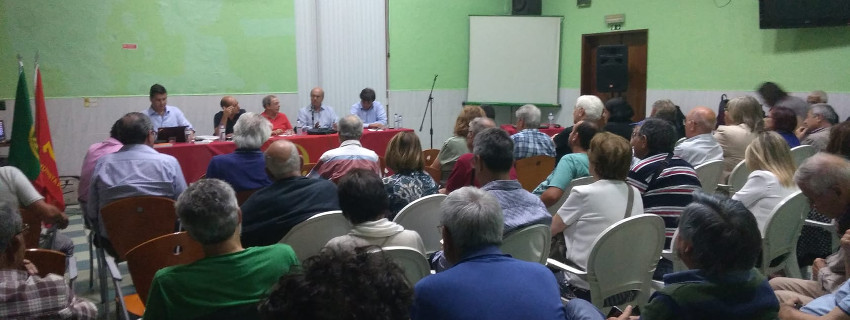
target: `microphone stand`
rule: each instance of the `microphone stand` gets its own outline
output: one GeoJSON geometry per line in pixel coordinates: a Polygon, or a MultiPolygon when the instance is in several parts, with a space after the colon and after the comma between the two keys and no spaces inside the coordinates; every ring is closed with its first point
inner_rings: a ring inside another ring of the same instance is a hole
{"type": "Polygon", "coordinates": [[[423,115],[422,121],[420,125],[419,131],[421,132],[424,127],[425,117],[428,113],[429,109],[431,110],[430,117],[430,127],[429,131],[430,137],[430,148],[433,149],[433,133],[434,135],[433,126],[433,92],[438,75],[435,74],[434,80],[433,80],[431,89],[429,93],[428,99],[426,103],[425,112],[423,115]]]}

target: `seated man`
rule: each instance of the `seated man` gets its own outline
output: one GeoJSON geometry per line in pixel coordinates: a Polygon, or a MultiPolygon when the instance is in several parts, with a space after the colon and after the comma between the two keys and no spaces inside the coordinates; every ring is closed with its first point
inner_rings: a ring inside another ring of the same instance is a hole
{"type": "MultiPolygon", "coordinates": [[[[577,98],[573,113],[573,118],[574,124],[583,121],[587,121],[594,122],[600,128],[604,128],[606,120],[603,115],[607,112],[602,100],[593,95],[583,95],[577,98]]],[[[556,149],[556,163],[563,156],[572,152],[569,143],[569,135],[573,130],[573,126],[566,128],[552,138],[556,149]]]]}
{"type": "Polygon", "coordinates": [[[73,292],[65,282],[63,275],[49,274],[45,277],[37,276],[37,267],[24,258],[25,245],[23,235],[27,230],[28,226],[23,224],[21,217],[16,210],[17,205],[8,201],[9,193],[0,193],[0,202],[0,258],[0,318],[7,319],[97,319],[97,309],[93,303],[75,296],[73,292]]]}
{"type": "Polygon", "coordinates": [[[597,126],[592,122],[580,121],[573,127],[573,131],[569,135],[569,142],[572,152],[561,157],[553,171],[545,180],[541,182],[533,192],[536,196],[537,194],[546,207],[550,207],[560,200],[568,186],[573,179],[589,176],[589,165],[587,153],[592,139],[599,130],[597,126]]]}
{"type": "Polygon", "coordinates": [[[271,181],[266,173],[263,153],[260,149],[270,136],[271,128],[270,123],[261,115],[249,112],[239,117],[234,126],[233,139],[237,149],[232,153],[214,156],[209,163],[206,173],[206,178],[214,178],[223,180],[231,185],[235,191],[255,190],[270,185],[271,181]]]}
{"type": "Polygon", "coordinates": [[[340,120],[339,126],[339,137],[341,144],[338,148],[327,151],[321,156],[316,164],[308,175],[309,178],[321,178],[330,180],[335,183],[350,170],[357,168],[372,170],[381,177],[380,163],[378,155],[373,151],[362,147],[360,140],[363,133],[362,124],[361,120],[355,115],[349,115],[340,120]]]}
{"type": "Polygon", "coordinates": [[[190,128],[193,128],[190,122],[185,117],[181,110],[175,106],[167,105],[167,91],[161,84],[155,84],[150,87],[149,98],[152,105],[142,113],[146,114],[152,123],[152,131],[157,132],[159,128],[168,127],[186,126],[190,128]]]}
{"type": "Polygon", "coordinates": [[[718,160],[723,160],[723,149],[712,134],[716,125],[716,117],[714,112],[710,108],[699,106],[689,112],[685,119],[685,136],[687,139],[674,148],[674,154],[686,161],[694,167],[709,161],[718,160]]]}
{"type": "Polygon", "coordinates": [[[376,95],[374,90],[370,88],[364,88],[360,94],[360,102],[351,106],[350,110],[350,114],[358,116],[363,123],[363,128],[372,128],[377,129],[387,127],[387,117],[385,109],[380,102],[376,101],[376,95]]]}
{"type": "Polygon", "coordinates": [[[543,155],[555,157],[555,146],[551,138],[538,130],[540,123],[541,112],[537,107],[531,104],[525,104],[516,111],[517,122],[516,127],[517,133],[511,136],[514,142],[514,158],[518,160],[539,155],[543,155]]]}
{"type": "MultiPolygon", "coordinates": [[[[39,216],[44,223],[51,224],[56,224],[59,228],[63,229],[68,226],[68,218],[66,214],[58,209],[57,207],[46,202],[44,197],[37,191],[21,170],[15,167],[9,166],[0,167],[0,194],[5,195],[9,195],[8,199],[9,205],[16,209],[22,207],[31,213],[39,216]]],[[[50,249],[56,250],[64,253],[69,256],[73,255],[74,251],[74,245],[72,240],[66,235],[57,233],[50,249]]]]}
{"type": "Polygon", "coordinates": [[[322,104],[324,96],[324,92],[321,88],[317,87],[312,89],[310,94],[311,100],[311,104],[299,110],[297,121],[298,121],[299,130],[306,132],[306,130],[316,128],[337,129],[337,117],[332,107],[322,104]]]}
{"type": "Polygon", "coordinates": [[[291,228],[318,213],[340,209],[339,204],[336,185],[325,179],[310,179],[301,176],[301,168],[302,162],[297,149],[293,143],[287,140],[278,140],[271,144],[265,152],[265,169],[274,181],[271,185],[256,192],[242,205],[243,218],[242,223],[242,243],[245,247],[269,245],[279,242],[291,228]]]}
{"type": "Polygon", "coordinates": [[[246,111],[240,108],[237,100],[231,96],[226,96],[221,99],[220,104],[222,110],[214,115],[214,135],[219,137],[221,126],[225,127],[225,133],[228,138],[232,136],[236,122],[246,111]]]}
{"type": "Polygon", "coordinates": [[[110,130],[110,137],[101,142],[95,143],[89,147],[85,156],[81,170],[78,187],[78,199],[81,210],[86,217],[86,212],[87,208],[89,188],[95,165],[102,156],[116,152],[124,146],[118,139],[118,129],[122,121],[119,118],[113,125],[110,130]]]}
{"type": "MultiPolygon", "coordinates": [[[[469,186],[482,187],[480,181],[475,177],[475,173],[473,163],[474,154],[470,152],[462,155],[458,158],[453,169],[446,182],[446,188],[440,192],[446,194],[465,186],[469,186]]],[[[483,117],[475,117],[469,124],[469,131],[466,137],[467,148],[471,151],[473,148],[474,137],[480,132],[488,128],[495,128],[496,124],[491,118],[483,117]]],[[[515,180],[517,175],[515,169],[512,165],[510,172],[510,179],[515,180]]]]}
{"type": "Polygon", "coordinates": [[[225,182],[215,179],[203,179],[194,183],[179,197],[175,206],[178,217],[191,238],[199,242],[203,247],[205,257],[190,264],[166,267],[157,271],[152,281],[144,315],[144,319],[192,319],[214,313],[219,309],[255,304],[265,297],[269,290],[281,276],[289,272],[290,268],[299,264],[294,252],[288,245],[282,244],[244,249],[239,241],[241,215],[233,189],[225,182]]]}
{"type": "Polygon", "coordinates": [[[811,106],[801,126],[796,133],[802,145],[811,145],[819,151],[824,151],[829,142],[829,138],[831,127],[838,123],[838,117],[833,108],[827,104],[816,104],[811,106]]]}
{"type": "Polygon", "coordinates": [[[279,112],[280,108],[280,103],[278,98],[273,95],[269,95],[263,98],[262,103],[264,110],[262,114],[272,125],[271,135],[278,135],[292,132],[293,128],[287,117],[284,113],[279,112]]]}

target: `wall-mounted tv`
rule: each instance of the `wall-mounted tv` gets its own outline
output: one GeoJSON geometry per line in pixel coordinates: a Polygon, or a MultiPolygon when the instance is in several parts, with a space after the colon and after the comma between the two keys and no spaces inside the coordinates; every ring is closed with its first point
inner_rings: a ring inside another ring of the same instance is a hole
{"type": "Polygon", "coordinates": [[[850,0],[759,0],[759,16],[761,29],[797,28],[814,27],[839,26],[846,26],[850,25],[850,0]]]}

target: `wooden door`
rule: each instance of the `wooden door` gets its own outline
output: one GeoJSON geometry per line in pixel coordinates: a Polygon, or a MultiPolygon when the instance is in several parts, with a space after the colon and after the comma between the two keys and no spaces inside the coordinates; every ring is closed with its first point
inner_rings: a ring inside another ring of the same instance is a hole
{"type": "Polygon", "coordinates": [[[612,97],[621,96],[625,98],[632,107],[635,114],[632,120],[637,121],[645,118],[646,111],[647,67],[647,52],[648,30],[636,30],[616,32],[582,35],[581,95],[595,95],[606,101],[612,97]],[[596,87],[596,60],[598,47],[602,45],[613,45],[615,44],[623,44],[628,46],[628,86],[627,91],[620,93],[599,92],[596,87]]]}

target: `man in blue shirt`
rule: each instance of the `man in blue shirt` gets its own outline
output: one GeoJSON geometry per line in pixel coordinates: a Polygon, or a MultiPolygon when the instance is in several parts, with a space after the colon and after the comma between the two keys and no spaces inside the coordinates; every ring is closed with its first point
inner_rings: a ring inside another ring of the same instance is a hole
{"type": "Polygon", "coordinates": [[[376,101],[376,95],[374,90],[370,88],[366,88],[361,91],[360,96],[361,101],[351,106],[350,110],[350,114],[357,115],[362,120],[364,128],[371,128],[376,129],[385,128],[387,124],[387,117],[385,109],[380,102],[376,101]]]}
{"type": "Polygon", "coordinates": [[[167,91],[161,84],[154,84],[150,89],[149,98],[151,102],[151,106],[144,112],[149,118],[153,126],[153,131],[157,132],[159,128],[166,127],[186,126],[190,128],[193,128],[190,122],[185,117],[181,110],[178,108],[173,106],[167,105],[167,91]]]}
{"type": "Polygon", "coordinates": [[[303,108],[299,109],[298,120],[298,126],[303,130],[315,128],[330,128],[337,131],[337,117],[332,107],[322,104],[324,97],[324,92],[321,88],[317,87],[311,90],[311,104],[303,108]]]}

